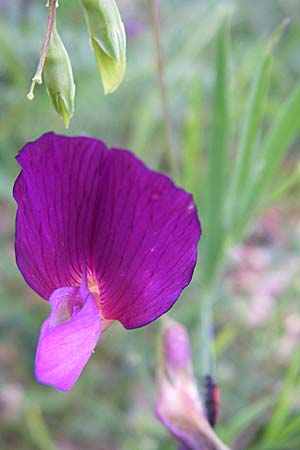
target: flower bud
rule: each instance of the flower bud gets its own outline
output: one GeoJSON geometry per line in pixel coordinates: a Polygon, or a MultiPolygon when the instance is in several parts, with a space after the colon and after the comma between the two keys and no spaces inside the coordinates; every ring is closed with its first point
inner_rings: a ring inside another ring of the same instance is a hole
{"type": "Polygon", "coordinates": [[[54,26],[47,52],[43,70],[43,76],[46,88],[56,110],[63,119],[66,128],[68,128],[71,118],[74,112],[75,87],[71,65],[68,54],[60,37],[55,27],[54,26]]]}
{"type": "Polygon", "coordinates": [[[105,94],[114,92],[121,83],[125,73],[126,63],[126,38],[124,25],[121,19],[118,8],[114,0],[81,0],[83,6],[92,46],[94,51],[99,72],[103,85],[105,94]]]}
{"type": "Polygon", "coordinates": [[[187,331],[182,325],[172,320],[168,320],[164,326],[160,342],[160,349],[158,375],[158,397],[156,405],[156,412],[157,416],[162,423],[177,440],[182,450],[230,450],[227,446],[220,441],[208,422],[204,411],[193,372],[189,339],[187,331]]]}
{"type": "Polygon", "coordinates": [[[163,360],[164,370],[168,373],[170,380],[176,383],[177,378],[184,373],[188,376],[193,377],[192,372],[192,364],[189,343],[189,339],[187,331],[181,324],[172,320],[168,320],[163,331],[163,360]]]}

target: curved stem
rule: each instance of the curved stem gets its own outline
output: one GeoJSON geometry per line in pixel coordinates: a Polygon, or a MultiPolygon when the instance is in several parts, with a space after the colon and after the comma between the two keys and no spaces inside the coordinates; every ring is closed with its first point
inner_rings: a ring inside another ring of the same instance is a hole
{"type": "Polygon", "coordinates": [[[179,173],[175,148],[173,142],[172,133],[171,118],[168,101],[167,89],[165,80],[165,76],[163,54],[162,47],[160,26],[159,11],[158,0],[149,0],[150,7],[152,16],[152,23],[154,34],[156,54],[157,77],[161,100],[166,142],[168,153],[168,157],[171,171],[175,176],[179,173]]]}
{"type": "Polygon", "coordinates": [[[34,96],[34,90],[36,83],[41,84],[42,82],[42,73],[50,41],[53,29],[55,24],[56,12],[56,8],[58,5],[58,0],[48,0],[47,7],[48,5],[48,19],[42,47],[40,58],[35,74],[32,79],[32,83],[31,84],[30,89],[27,95],[28,100],[33,100],[34,96]]]}

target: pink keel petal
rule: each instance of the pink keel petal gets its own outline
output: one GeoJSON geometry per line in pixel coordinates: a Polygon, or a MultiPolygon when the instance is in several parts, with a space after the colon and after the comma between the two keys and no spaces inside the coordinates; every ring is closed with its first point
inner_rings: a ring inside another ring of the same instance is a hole
{"type": "Polygon", "coordinates": [[[51,385],[63,391],[69,391],[76,381],[95,348],[101,332],[101,323],[99,314],[92,294],[87,292],[85,298],[82,299],[84,304],[81,310],[76,313],[75,308],[72,317],[70,317],[69,308],[73,301],[80,296],[79,288],[71,287],[57,289],[51,296],[50,301],[52,309],[51,313],[42,326],[36,355],[35,366],[35,374],[37,379],[42,383],[51,385]]]}

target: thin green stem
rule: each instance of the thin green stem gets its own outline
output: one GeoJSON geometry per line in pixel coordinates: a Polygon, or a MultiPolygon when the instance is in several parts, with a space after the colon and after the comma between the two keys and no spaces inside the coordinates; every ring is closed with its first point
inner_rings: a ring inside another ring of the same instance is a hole
{"type": "Polygon", "coordinates": [[[222,282],[222,276],[225,269],[225,265],[230,244],[230,242],[226,241],[217,269],[214,273],[213,277],[210,281],[209,285],[205,286],[204,288],[199,311],[199,317],[197,334],[200,344],[200,363],[198,367],[198,371],[202,376],[209,374],[215,376],[216,372],[216,355],[214,329],[214,304],[217,297],[217,288],[222,282]]]}
{"type": "Polygon", "coordinates": [[[214,293],[212,291],[205,295],[201,303],[200,316],[201,343],[200,347],[201,351],[201,372],[203,376],[209,374],[214,374],[215,370],[215,354],[214,350],[213,315],[213,297],[214,293]]]}
{"type": "Polygon", "coordinates": [[[32,79],[32,83],[31,84],[30,89],[27,95],[28,100],[34,100],[34,90],[36,83],[42,84],[42,73],[47,53],[52,33],[55,24],[56,14],[56,8],[58,5],[58,0],[48,0],[47,6],[48,8],[48,19],[42,47],[40,58],[35,74],[32,79]]]}
{"type": "Polygon", "coordinates": [[[38,404],[31,402],[27,402],[25,405],[24,414],[26,426],[26,431],[28,431],[34,448],[41,450],[57,450],[57,448],[48,429],[48,427],[41,410],[38,404]]]}
{"type": "Polygon", "coordinates": [[[174,175],[178,175],[179,171],[177,162],[176,151],[174,146],[172,134],[171,117],[168,100],[167,89],[165,79],[165,75],[163,54],[161,36],[158,0],[149,0],[152,18],[152,23],[154,35],[155,43],[156,55],[157,77],[161,100],[165,134],[166,144],[168,152],[168,158],[171,171],[174,175]]]}

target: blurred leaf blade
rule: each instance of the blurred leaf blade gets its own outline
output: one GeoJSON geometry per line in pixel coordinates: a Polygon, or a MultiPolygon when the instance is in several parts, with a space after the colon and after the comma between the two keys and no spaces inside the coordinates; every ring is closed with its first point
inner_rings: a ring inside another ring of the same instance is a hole
{"type": "Polygon", "coordinates": [[[199,176],[200,154],[201,148],[202,122],[201,112],[202,94],[201,89],[198,85],[191,88],[189,102],[186,114],[183,132],[182,147],[183,156],[182,163],[182,183],[185,188],[195,194],[199,192],[200,188],[199,184],[201,179],[199,176]]]}
{"type": "Polygon", "coordinates": [[[0,167],[0,198],[2,198],[12,204],[14,204],[14,202],[12,196],[12,189],[13,181],[7,172],[4,167],[0,167]]]}
{"type": "Polygon", "coordinates": [[[228,214],[229,232],[234,228],[235,222],[239,215],[244,198],[247,183],[248,183],[252,172],[255,144],[261,127],[261,123],[264,109],[265,99],[269,79],[272,56],[271,52],[266,52],[262,60],[252,85],[245,116],[242,125],[242,129],[240,141],[238,147],[236,158],[236,162],[230,189],[228,214]]]}
{"type": "Polygon", "coordinates": [[[258,157],[258,162],[259,170],[255,177],[253,177],[254,185],[250,188],[249,197],[244,209],[252,211],[265,192],[276,171],[283,159],[300,127],[300,85],[298,85],[283,105],[266,137],[262,148],[258,157]]]}
{"type": "Polygon", "coordinates": [[[53,442],[39,406],[37,404],[27,403],[25,410],[25,418],[29,433],[34,447],[40,450],[57,450],[57,448],[53,442]]]}
{"type": "Polygon", "coordinates": [[[214,351],[216,355],[216,356],[220,356],[222,352],[228,348],[232,343],[236,337],[237,333],[236,329],[231,326],[228,325],[223,328],[216,336],[214,343],[214,351]]]}
{"type": "Polygon", "coordinates": [[[286,421],[289,416],[290,410],[290,399],[294,392],[299,389],[300,384],[299,379],[299,372],[300,368],[299,361],[299,352],[297,349],[294,354],[290,364],[287,370],[286,375],[282,389],[276,405],[266,428],[264,435],[262,439],[262,446],[267,446],[277,442],[280,438],[282,430],[286,421]]]}
{"type": "Polygon", "coordinates": [[[274,402],[274,398],[264,398],[259,400],[258,400],[247,406],[247,408],[240,411],[233,417],[231,421],[222,427],[217,427],[220,431],[220,435],[224,441],[232,443],[236,437],[246,429],[253,421],[261,416],[265,410],[269,408],[274,402]]]}
{"type": "Polygon", "coordinates": [[[300,185],[300,165],[298,164],[295,170],[291,174],[282,176],[282,181],[278,182],[278,187],[273,189],[272,190],[269,196],[259,209],[257,213],[260,213],[267,209],[271,205],[277,201],[290,190],[300,185]]]}
{"type": "Polygon", "coordinates": [[[227,22],[225,19],[220,28],[217,36],[216,51],[216,78],[213,96],[213,104],[211,134],[211,140],[208,158],[207,178],[206,183],[207,190],[206,215],[206,235],[204,239],[206,262],[204,269],[204,281],[206,285],[210,284],[214,278],[220,260],[222,255],[224,242],[224,201],[226,189],[226,177],[228,162],[227,148],[228,140],[229,122],[227,62],[228,56],[227,22]]]}

